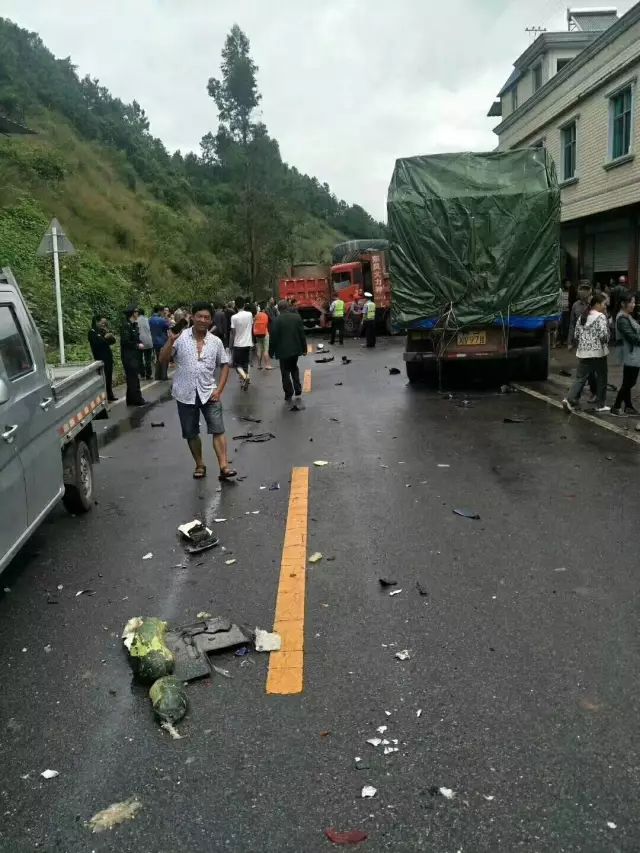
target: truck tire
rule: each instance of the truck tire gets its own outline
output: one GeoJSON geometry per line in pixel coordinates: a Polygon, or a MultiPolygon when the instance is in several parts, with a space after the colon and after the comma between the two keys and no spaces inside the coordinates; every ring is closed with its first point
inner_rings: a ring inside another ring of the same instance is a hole
{"type": "Polygon", "coordinates": [[[414,384],[415,383],[424,382],[427,378],[425,369],[424,369],[423,365],[417,362],[406,362],[406,368],[407,376],[410,383],[414,384]]]}
{"type": "Polygon", "coordinates": [[[66,452],[71,458],[65,459],[65,492],[62,499],[65,507],[71,514],[82,514],[88,512],[93,504],[93,475],[91,453],[87,444],[83,441],[79,440],[69,447],[66,452]]]}

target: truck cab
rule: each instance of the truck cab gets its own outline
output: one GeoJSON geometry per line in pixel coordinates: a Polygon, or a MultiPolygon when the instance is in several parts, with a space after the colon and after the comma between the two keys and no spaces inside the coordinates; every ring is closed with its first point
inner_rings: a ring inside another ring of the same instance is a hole
{"type": "Polygon", "coordinates": [[[381,250],[360,253],[357,260],[334,264],[331,268],[331,283],[334,296],[339,296],[346,303],[345,330],[349,333],[355,333],[359,324],[359,314],[353,311],[354,306],[359,304],[364,297],[365,292],[372,293],[377,309],[376,313],[378,324],[389,333],[391,329],[390,318],[391,292],[388,268],[385,252],[381,250]]]}

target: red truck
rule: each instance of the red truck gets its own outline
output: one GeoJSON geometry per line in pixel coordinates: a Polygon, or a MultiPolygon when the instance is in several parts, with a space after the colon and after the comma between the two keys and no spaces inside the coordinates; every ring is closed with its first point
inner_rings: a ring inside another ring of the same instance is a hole
{"type": "Polygon", "coordinates": [[[383,240],[358,240],[340,244],[333,249],[333,266],[322,268],[317,265],[305,264],[298,265],[292,269],[292,277],[280,280],[279,294],[281,299],[293,298],[307,329],[330,327],[329,305],[337,295],[345,302],[345,329],[348,334],[357,334],[360,323],[360,316],[356,308],[364,302],[364,292],[372,292],[377,308],[378,325],[386,332],[391,333],[391,321],[390,317],[391,295],[388,259],[388,242],[383,240]]]}

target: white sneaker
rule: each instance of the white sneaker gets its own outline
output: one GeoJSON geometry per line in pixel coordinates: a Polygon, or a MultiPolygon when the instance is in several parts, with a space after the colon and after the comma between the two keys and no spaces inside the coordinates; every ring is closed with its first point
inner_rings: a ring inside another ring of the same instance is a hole
{"type": "Polygon", "coordinates": [[[569,412],[573,412],[574,410],[572,405],[566,398],[562,400],[562,406],[565,411],[569,412]]]}
{"type": "Polygon", "coordinates": [[[596,413],[608,413],[611,411],[611,407],[604,405],[606,406],[597,407],[595,410],[596,413]]]}

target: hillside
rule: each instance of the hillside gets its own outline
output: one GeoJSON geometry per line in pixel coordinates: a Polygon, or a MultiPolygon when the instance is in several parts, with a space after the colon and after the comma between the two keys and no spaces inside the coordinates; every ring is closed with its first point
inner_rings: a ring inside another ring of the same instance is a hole
{"type": "Polygon", "coordinates": [[[212,299],[252,293],[257,299],[267,294],[290,263],[303,260],[329,260],[331,247],[344,238],[377,236],[383,229],[360,208],[338,201],[326,186],[281,162],[278,146],[262,125],[252,125],[241,141],[223,125],[203,139],[201,155],[170,155],[150,133],[148,119],[137,102],[127,106],[90,78],[79,80],[69,59],[56,60],[37,37],[0,18],[0,113],[31,127],[38,135],[0,138],[0,266],[10,265],[17,275],[48,346],[56,346],[56,324],[50,260],[36,258],[36,249],[51,218],[57,216],[79,253],[62,262],[64,315],[70,357],[84,353],[87,326],[94,311],[104,312],[117,324],[120,310],[130,302],[178,304],[202,295],[212,299]],[[239,223],[250,207],[252,217],[250,242],[239,223]]]}

